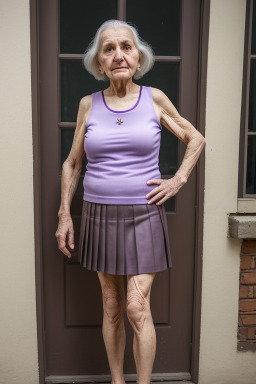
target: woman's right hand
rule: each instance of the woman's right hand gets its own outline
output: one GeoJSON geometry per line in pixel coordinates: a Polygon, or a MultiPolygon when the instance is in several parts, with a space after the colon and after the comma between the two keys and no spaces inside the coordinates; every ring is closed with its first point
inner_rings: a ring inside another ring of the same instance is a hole
{"type": "Polygon", "coordinates": [[[58,247],[61,251],[63,253],[68,257],[71,258],[71,254],[67,248],[67,244],[71,249],[74,249],[74,233],[73,222],[71,216],[69,215],[62,214],[59,218],[59,222],[57,230],[55,234],[56,237],[58,242],[58,247]],[[66,245],[66,240],[68,237],[68,241],[66,245]]]}

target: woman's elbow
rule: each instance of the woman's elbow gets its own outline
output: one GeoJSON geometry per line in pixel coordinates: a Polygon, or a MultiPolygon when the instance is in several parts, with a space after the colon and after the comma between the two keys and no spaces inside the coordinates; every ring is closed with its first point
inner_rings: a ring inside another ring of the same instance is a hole
{"type": "Polygon", "coordinates": [[[197,130],[197,138],[198,142],[200,145],[201,146],[205,146],[206,144],[206,140],[204,136],[199,132],[197,130]]]}
{"type": "Polygon", "coordinates": [[[63,163],[62,168],[74,168],[75,166],[75,159],[71,158],[69,155],[66,160],[63,163]]]}
{"type": "Polygon", "coordinates": [[[206,140],[204,136],[198,131],[195,131],[194,134],[189,137],[187,141],[188,142],[187,144],[191,143],[191,145],[193,145],[203,147],[206,145],[206,140]]]}
{"type": "Polygon", "coordinates": [[[81,171],[82,167],[82,159],[79,158],[79,159],[69,156],[68,157],[64,162],[62,167],[64,168],[68,167],[67,168],[74,170],[81,171]]]}

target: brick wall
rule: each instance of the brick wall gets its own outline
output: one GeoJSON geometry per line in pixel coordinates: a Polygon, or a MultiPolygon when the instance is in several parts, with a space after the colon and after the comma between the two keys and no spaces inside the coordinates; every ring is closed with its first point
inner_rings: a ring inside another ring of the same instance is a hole
{"type": "Polygon", "coordinates": [[[238,338],[237,349],[242,351],[251,350],[256,350],[256,239],[244,239],[241,247],[240,270],[240,280],[239,303],[239,313],[238,332],[237,336],[238,338]]]}

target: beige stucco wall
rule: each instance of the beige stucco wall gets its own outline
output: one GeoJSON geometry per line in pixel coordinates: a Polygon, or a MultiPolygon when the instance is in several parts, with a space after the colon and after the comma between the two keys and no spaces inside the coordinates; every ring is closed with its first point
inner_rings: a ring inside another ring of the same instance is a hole
{"type": "Polygon", "coordinates": [[[0,320],[0,382],[7,384],[38,384],[38,370],[36,318],[35,283],[33,189],[33,164],[32,141],[31,102],[30,30],[29,9],[29,0],[0,0],[0,50],[1,54],[0,67],[0,103],[1,115],[0,166],[1,174],[0,197],[0,212],[1,256],[0,279],[1,283],[0,296],[1,315],[0,320]]]}
{"type": "Polygon", "coordinates": [[[237,206],[239,141],[241,100],[246,0],[211,0],[209,46],[207,87],[206,120],[206,143],[205,196],[204,219],[202,301],[199,384],[256,384],[256,351],[238,352],[236,347],[237,338],[239,292],[240,240],[227,238],[228,224],[228,214],[236,212],[237,206]]]}

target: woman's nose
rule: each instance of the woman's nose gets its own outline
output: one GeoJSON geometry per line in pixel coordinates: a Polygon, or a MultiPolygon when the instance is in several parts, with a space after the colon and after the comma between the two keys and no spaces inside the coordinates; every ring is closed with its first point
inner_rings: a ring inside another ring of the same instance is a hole
{"type": "Polygon", "coordinates": [[[115,56],[115,60],[119,60],[123,59],[123,56],[120,48],[119,47],[116,49],[115,56]]]}

